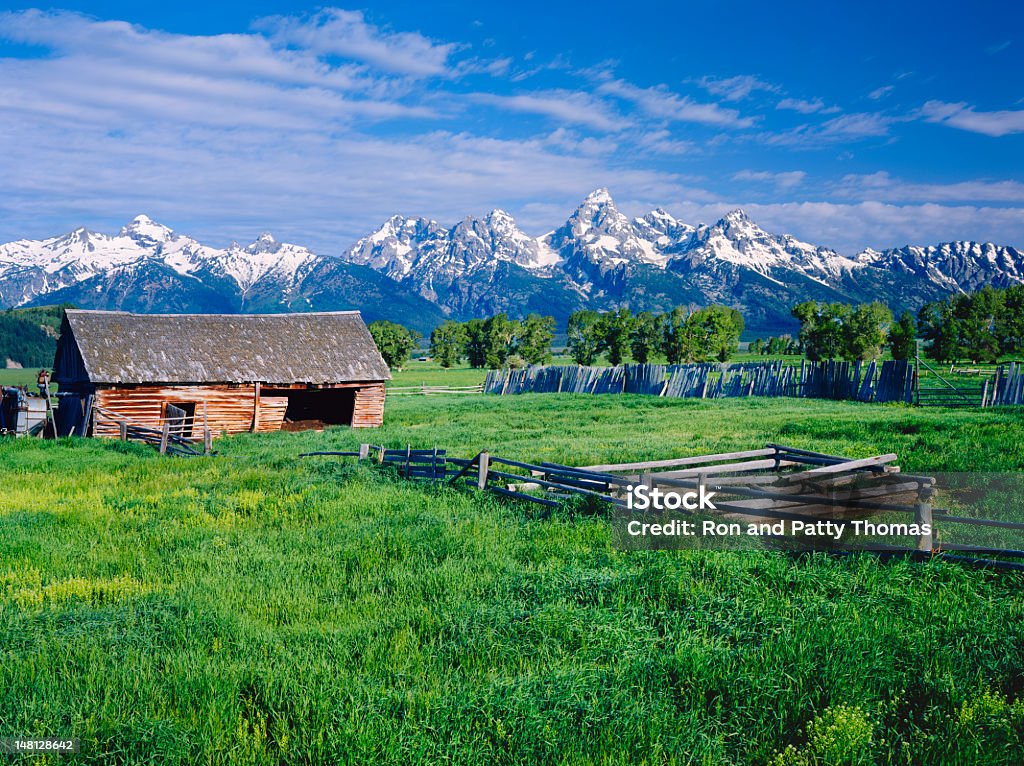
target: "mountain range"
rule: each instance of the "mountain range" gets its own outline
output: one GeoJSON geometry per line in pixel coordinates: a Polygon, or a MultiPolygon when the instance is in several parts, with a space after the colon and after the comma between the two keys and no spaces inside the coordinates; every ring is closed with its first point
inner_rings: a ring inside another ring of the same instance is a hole
{"type": "Polygon", "coordinates": [[[265,232],[252,244],[213,248],[139,215],[113,237],[82,228],[46,240],[22,240],[0,245],[0,306],[25,306],[67,302],[83,307],[155,312],[261,312],[360,309],[367,321],[385,317],[427,332],[446,318],[464,319],[504,312],[515,318],[534,312],[554,315],[561,325],[570,313],[582,307],[663,311],[679,304],[723,303],[742,310],[749,330],[758,333],[793,330],[792,304],[808,299],[860,302],[881,299],[897,311],[957,292],[1024,282],[1024,254],[1015,247],[960,241],[922,247],[911,246],[846,255],[784,235],[769,234],[738,209],[711,225],[683,223],[661,208],[632,219],[621,213],[605,188],[591,193],[560,228],[536,238],[521,231],[510,214],[496,209],[483,218],[467,217],[448,229],[427,218],[395,216],[337,256],[317,254],[302,246],[278,242],[265,232]]]}

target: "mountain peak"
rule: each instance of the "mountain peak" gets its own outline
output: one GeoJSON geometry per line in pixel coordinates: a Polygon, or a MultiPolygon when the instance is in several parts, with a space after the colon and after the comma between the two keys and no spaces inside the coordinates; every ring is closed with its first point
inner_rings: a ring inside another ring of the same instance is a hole
{"type": "Polygon", "coordinates": [[[140,213],[120,230],[120,236],[126,236],[145,244],[156,244],[164,242],[172,238],[173,232],[170,228],[156,222],[146,215],[140,213]]]}
{"type": "Polygon", "coordinates": [[[725,215],[721,220],[726,223],[733,223],[752,222],[746,212],[740,208],[736,208],[725,215]]]}
{"type": "Polygon", "coordinates": [[[614,205],[614,201],[607,188],[601,187],[591,192],[583,201],[583,206],[592,205],[614,205]]]}
{"type": "Polygon", "coordinates": [[[270,232],[264,231],[258,237],[252,244],[245,248],[247,252],[254,254],[259,253],[272,253],[278,251],[281,246],[270,232]]]}

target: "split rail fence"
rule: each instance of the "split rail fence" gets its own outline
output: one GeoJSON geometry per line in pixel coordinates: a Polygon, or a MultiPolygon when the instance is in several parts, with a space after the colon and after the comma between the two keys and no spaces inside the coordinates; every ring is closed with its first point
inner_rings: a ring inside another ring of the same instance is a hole
{"type": "Polygon", "coordinates": [[[532,463],[508,459],[482,451],[470,459],[453,457],[442,449],[391,448],[363,443],[358,452],[310,452],[299,456],[343,456],[393,466],[401,477],[467,487],[553,509],[569,498],[581,496],[605,502],[627,514],[627,488],[640,484],[665,491],[704,487],[718,493],[714,503],[723,520],[789,522],[785,536],[769,538],[783,548],[793,549],[792,523],[836,519],[896,518],[918,525],[929,525],[931,531],[918,533],[909,547],[876,543],[864,546],[844,542],[829,549],[834,553],[869,551],[883,556],[940,557],[973,565],[1024,571],[1024,551],[948,541],[936,530],[972,527],[1024,532],[1024,522],[967,517],[933,506],[936,478],[901,473],[895,453],[855,459],[775,444],[752,450],[662,460],[577,467],[542,461],[532,463]]]}
{"type": "Polygon", "coordinates": [[[483,392],[483,384],[466,386],[430,385],[422,384],[418,386],[391,386],[386,388],[386,396],[401,396],[422,395],[426,396],[450,394],[454,395],[479,394],[483,392]]]}

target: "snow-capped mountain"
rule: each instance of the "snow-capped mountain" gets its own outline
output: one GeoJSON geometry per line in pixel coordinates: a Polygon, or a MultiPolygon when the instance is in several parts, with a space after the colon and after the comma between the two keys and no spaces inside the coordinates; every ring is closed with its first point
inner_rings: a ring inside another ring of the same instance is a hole
{"type": "Polygon", "coordinates": [[[218,312],[361,309],[370,321],[398,312],[413,326],[429,329],[443,318],[440,308],[405,291],[388,278],[367,267],[316,254],[303,246],[277,242],[270,233],[262,233],[253,243],[244,246],[234,243],[223,249],[208,247],[140,214],[112,237],[80,228],[61,236],[43,240],[21,240],[0,246],[0,307],[67,302],[83,307],[152,311],[218,312]]]}
{"type": "MultiPolygon", "coordinates": [[[[485,315],[499,309],[518,316],[560,291],[563,301],[544,310],[562,317],[581,304],[600,309],[628,305],[635,309],[662,310],[681,303],[724,303],[744,310],[751,329],[792,327],[791,305],[806,299],[853,301],[887,300],[895,309],[911,308],[954,291],[975,289],[984,284],[1006,285],[1024,281],[1024,262],[1015,248],[967,243],[863,253],[850,257],[828,248],[765,231],[738,209],[712,224],[688,225],[660,208],[633,220],[619,211],[607,189],[599,189],[588,195],[562,226],[531,241],[506,213],[495,211],[485,219],[468,218],[448,231],[429,221],[430,232],[421,239],[405,238],[400,251],[392,243],[396,223],[410,220],[396,217],[342,255],[347,260],[372,266],[456,316],[485,315]]],[[[417,230],[426,231],[426,221],[417,230]]]]}
{"type": "Polygon", "coordinates": [[[880,252],[868,249],[856,256],[860,263],[945,287],[950,291],[974,291],[984,286],[1005,287],[1024,282],[1024,253],[1013,247],[982,243],[958,241],[933,246],[921,247],[909,245],[880,252]]]}
{"type": "Polygon", "coordinates": [[[741,309],[753,331],[792,330],[791,306],[800,300],[885,301],[897,312],[955,292],[1024,283],[1024,254],[1012,247],[968,242],[864,252],[849,257],[827,248],[763,230],[740,209],[711,224],[689,225],[660,208],[633,219],[620,212],[606,188],[589,194],[561,227],[536,238],[522,231],[508,212],[495,209],[482,218],[470,216],[448,228],[425,218],[396,215],[336,257],[317,254],[300,245],[279,243],[267,232],[250,244],[213,248],[140,215],[112,236],[81,228],[55,238],[0,244],[0,306],[34,305],[66,301],[85,307],[162,311],[259,311],[361,309],[367,319],[390,318],[427,332],[446,316],[462,319],[505,312],[514,317],[534,312],[554,315],[560,322],[578,307],[665,310],[680,304],[723,303],[741,309]]]}

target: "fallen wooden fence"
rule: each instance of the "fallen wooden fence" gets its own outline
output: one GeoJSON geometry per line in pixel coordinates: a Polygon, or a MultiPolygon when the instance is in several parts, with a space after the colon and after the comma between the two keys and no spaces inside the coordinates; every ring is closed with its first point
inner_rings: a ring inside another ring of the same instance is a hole
{"type": "Polygon", "coordinates": [[[632,393],[674,398],[729,398],[754,396],[822,398],[871,402],[913,402],[915,367],[904,359],[865,363],[828,360],[819,362],[801,361],[800,365],[787,365],[780,361],[721,364],[706,363],[677,365],[635,364],[612,367],[556,366],[489,371],[482,389],[487,394],[557,393],[578,393],[599,394],[632,393]]]}
{"type": "MultiPolygon", "coordinates": [[[[788,523],[835,519],[865,519],[881,514],[905,514],[917,525],[929,525],[931,531],[918,534],[909,548],[876,543],[862,547],[846,543],[830,552],[860,551],[916,557],[940,556],[973,565],[1024,570],[1024,564],[1003,559],[1024,559],[1024,551],[940,542],[934,525],[967,525],[1024,531],[1024,523],[965,517],[931,506],[936,484],[934,477],[902,474],[893,454],[854,459],[775,444],[752,450],[647,461],[577,467],[541,461],[534,463],[508,459],[483,451],[468,459],[449,456],[443,449],[392,448],[363,444],[358,452],[310,452],[300,456],[346,456],[392,466],[401,477],[468,487],[552,509],[573,496],[595,499],[625,511],[628,491],[637,484],[664,490],[705,488],[718,494],[715,504],[722,519],[750,521],[763,520],[788,523]]],[[[793,542],[791,534],[770,540],[784,546],[793,542]]]]}

